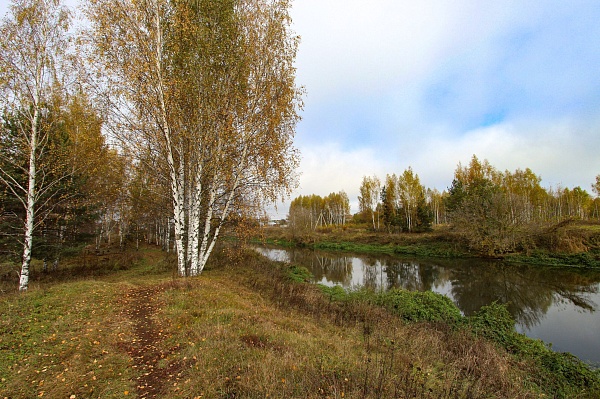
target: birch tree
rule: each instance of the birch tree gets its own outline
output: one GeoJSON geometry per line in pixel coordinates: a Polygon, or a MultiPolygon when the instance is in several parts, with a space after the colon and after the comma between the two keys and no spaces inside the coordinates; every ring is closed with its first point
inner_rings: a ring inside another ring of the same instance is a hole
{"type": "Polygon", "coordinates": [[[25,210],[22,261],[20,276],[19,290],[27,291],[36,214],[39,199],[50,194],[59,180],[46,180],[48,175],[45,170],[39,168],[38,161],[46,149],[52,118],[46,118],[54,101],[61,96],[62,91],[60,66],[68,46],[67,32],[69,27],[70,17],[68,10],[57,0],[14,0],[10,6],[10,17],[2,21],[0,28],[0,77],[1,105],[5,115],[11,115],[16,127],[19,144],[27,154],[27,161],[25,165],[12,165],[12,170],[21,170],[26,176],[26,181],[19,181],[6,166],[12,163],[10,158],[4,158],[3,166],[0,170],[0,180],[19,201],[25,210]]]}
{"type": "Polygon", "coordinates": [[[596,195],[596,196],[593,201],[593,210],[592,214],[595,215],[596,218],[600,220],[599,204],[600,200],[600,175],[597,175],[595,179],[596,181],[592,185],[592,190],[596,195]]]}
{"type": "Polygon", "coordinates": [[[360,196],[358,197],[359,203],[359,208],[360,212],[369,213],[371,216],[373,230],[378,230],[379,226],[379,215],[378,208],[381,189],[381,183],[378,177],[374,176],[372,177],[364,176],[360,188],[360,196]],[[377,213],[377,224],[375,217],[377,213]]]}
{"type": "Polygon", "coordinates": [[[414,174],[410,166],[397,178],[397,196],[400,207],[399,211],[404,215],[404,226],[409,232],[413,231],[416,226],[421,225],[426,228],[429,228],[430,221],[425,212],[425,188],[420,184],[420,180],[418,174],[414,174]]]}
{"type": "Polygon", "coordinates": [[[89,35],[93,51],[91,64],[99,67],[97,74],[103,78],[96,85],[102,88],[113,131],[135,153],[152,153],[159,161],[156,172],[168,182],[170,188],[179,274],[195,276],[201,273],[230,214],[246,204],[259,205],[289,191],[295,182],[292,174],[298,159],[292,142],[301,102],[301,90],[295,86],[293,61],[296,54],[298,39],[290,32],[289,3],[284,0],[209,0],[186,1],[147,0],[88,0],[87,14],[93,25],[89,35]]]}
{"type": "Polygon", "coordinates": [[[397,226],[397,210],[399,209],[399,205],[397,195],[397,184],[398,180],[396,174],[387,174],[386,177],[385,184],[382,189],[381,194],[381,204],[383,219],[389,233],[391,233],[395,226],[397,226]]]}

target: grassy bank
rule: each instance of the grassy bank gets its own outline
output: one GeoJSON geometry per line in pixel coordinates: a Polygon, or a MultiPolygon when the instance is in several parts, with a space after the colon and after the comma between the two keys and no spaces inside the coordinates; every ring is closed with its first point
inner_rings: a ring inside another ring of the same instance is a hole
{"type": "MultiPolygon", "coordinates": [[[[374,232],[362,227],[329,228],[298,234],[283,227],[268,227],[261,230],[263,242],[290,247],[297,246],[325,250],[335,250],[362,253],[379,253],[442,258],[470,258],[479,257],[488,258],[489,256],[470,249],[468,243],[447,227],[439,227],[430,232],[390,234],[384,231],[374,232]]],[[[509,262],[556,266],[572,266],[586,268],[600,268],[600,224],[571,221],[532,234],[529,247],[511,253],[499,254],[495,257],[509,262]]]]}
{"type": "Polygon", "coordinates": [[[140,395],[151,385],[158,398],[345,398],[484,398],[599,397],[599,376],[574,360],[559,361],[537,341],[516,347],[520,339],[498,309],[472,320],[463,319],[454,306],[435,294],[423,298],[404,292],[381,298],[366,292],[348,293],[335,289],[330,291],[302,282],[307,276],[304,269],[274,264],[254,254],[245,254],[233,262],[218,254],[200,278],[183,280],[172,278],[172,259],[150,247],[131,257],[133,263],[116,268],[106,261],[105,271],[64,281],[40,281],[24,294],[5,294],[0,297],[0,397],[117,398],[140,395]],[[141,340],[151,355],[141,362],[135,350],[141,340]],[[141,315],[130,309],[144,310],[141,315]]]}
{"type": "Polygon", "coordinates": [[[313,232],[308,232],[301,235],[294,234],[285,228],[262,228],[262,240],[268,243],[288,247],[305,247],[324,250],[336,250],[363,253],[377,253],[410,255],[447,258],[463,258],[476,256],[444,230],[440,230],[432,232],[413,234],[390,234],[383,232],[373,232],[358,228],[336,229],[323,229],[313,232]]]}

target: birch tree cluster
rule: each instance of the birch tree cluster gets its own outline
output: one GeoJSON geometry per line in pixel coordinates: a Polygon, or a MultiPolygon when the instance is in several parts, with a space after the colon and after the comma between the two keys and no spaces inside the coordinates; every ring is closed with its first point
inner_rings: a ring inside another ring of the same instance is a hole
{"type": "Polygon", "coordinates": [[[320,227],[335,226],[341,226],[345,225],[350,217],[350,205],[348,195],[343,191],[336,193],[332,193],[325,197],[321,197],[317,195],[303,196],[296,197],[290,204],[288,219],[289,226],[296,231],[313,231],[320,227]]]}
{"type": "Polygon", "coordinates": [[[372,230],[380,230],[384,229],[390,233],[427,231],[430,227],[435,209],[439,221],[439,207],[435,204],[440,202],[438,197],[442,196],[436,191],[427,190],[420,182],[419,176],[409,167],[401,175],[387,174],[383,183],[375,176],[364,176],[360,188],[360,194],[358,198],[359,210],[358,219],[370,220],[372,230]]]}
{"type": "Polygon", "coordinates": [[[79,33],[72,28],[72,12],[58,0],[12,0],[10,11],[0,25],[0,81],[2,116],[0,166],[1,248],[5,255],[21,246],[21,290],[26,290],[32,256],[52,256],[42,243],[51,239],[64,244],[70,236],[95,236],[97,249],[104,244],[151,241],[176,252],[180,276],[200,275],[228,220],[241,220],[243,215],[259,213],[264,204],[289,194],[295,186],[298,155],[292,143],[302,103],[302,89],[296,86],[294,62],[299,38],[291,31],[288,0],[85,0],[80,3],[86,22],[79,33]]]}
{"type": "Polygon", "coordinates": [[[442,192],[424,187],[410,166],[401,175],[388,174],[383,182],[376,176],[363,176],[358,199],[359,211],[354,219],[368,223],[373,230],[393,233],[422,231],[437,225],[447,225],[460,235],[476,250],[492,255],[522,249],[533,244],[531,237],[548,227],[566,220],[600,221],[600,174],[591,186],[594,196],[580,187],[568,188],[562,186],[545,188],[541,184],[541,178],[530,169],[503,172],[496,169],[486,160],[481,161],[474,155],[467,166],[458,163],[451,186],[442,192]]]}

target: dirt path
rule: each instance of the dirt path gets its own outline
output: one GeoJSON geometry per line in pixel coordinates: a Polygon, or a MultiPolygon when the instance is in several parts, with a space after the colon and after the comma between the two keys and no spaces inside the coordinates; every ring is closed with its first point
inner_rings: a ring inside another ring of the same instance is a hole
{"type": "Polygon", "coordinates": [[[176,347],[166,351],[159,349],[164,338],[162,327],[153,316],[161,305],[158,298],[165,287],[161,286],[150,286],[132,290],[125,294],[124,303],[126,314],[133,323],[134,335],[124,348],[133,359],[133,367],[139,376],[136,381],[137,393],[139,398],[155,398],[165,390],[163,388],[176,383],[179,378],[182,366],[170,359],[176,347]]]}

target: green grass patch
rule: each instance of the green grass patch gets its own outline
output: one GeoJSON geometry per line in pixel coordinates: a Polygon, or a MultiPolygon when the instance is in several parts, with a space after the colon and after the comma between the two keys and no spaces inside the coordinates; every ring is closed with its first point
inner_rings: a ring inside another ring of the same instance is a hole
{"type": "Polygon", "coordinates": [[[415,323],[428,322],[441,323],[456,331],[465,331],[470,335],[493,343],[507,352],[520,364],[526,364],[530,374],[526,377],[527,381],[553,397],[560,398],[582,397],[595,398],[600,394],[600,370],[594,370],[571,354],[554,352],[550,347],[539,340],[532,339],[516,332],[514,320],[504,305],[496,303],[483,307],[471,317],[464,317],[450,299],[442,295],[428,291],[424,292],[401,290],[396,289],[385,292],[375,292],[367,290],[349,291],[339,286],[328,287],[320,285],[319,289],[329,300],[347,304],[366,303],[382,307],[406,322],[415,323]]]}
{"type": "Polygon", "coordinates": [[[300,283],[312,281],[313,277],[312,273],[305,267],[300,266],[296,265],[290,265],[287,269],[287,276],[291,281],[300,283]]]}
{"type": "Polygon", "coordinates": [[[372,243],[374,244],[353,242],[334,242],[320,241],[308,246],[315,249],[324,250],[343,251],[361,253],[386,254],[409,255],[413,256],[426,257],[451,258],[470,257],[467,253],[457,250],[446,243],[431,243],[421,244],[399,245],[390,243],[386,244],[372,243]]]}
{"type": "Polygon", "coordinates": [[[594,250],[587,252],[582,252],[573,254],[563,253],[553,253],[539,250],[533,252],[526,256],[517,254],[513,255],[509,255],[504,258],[505,261],[515,263],[523,263],[537,265],[560,266],[587,268],[600,268],[600,251],[594,250]]]}
{"type": "Polygon", "coordinates": [[[384,307],[404,320],[418,322],[418,321],[437,322],[442,322],[450,324],[457,323],[462,317],[461,312],[449,298],[443,295],[430,291],[411,291],[394,289],[378,294],[376,300],[377,304],[384,307]]]}
{"type": "Polygon", "coordinates": [[[404,321],[413,322],[441,322],[452,324],[459,322],[462,318],[461,312],[453,302],[446,296],[430,291],[411,291],[399,289],[392,289],[387,291],[377,292],[368,289],[352,290],[346,290],[340,286],[330,286],[319,285],[319,289],[332,301],[349,302],[366,302],[384,308],[404,321]]]}
{"type": "Polygon", "coordinates": [[[120,284],[108,284],[97,281],[83,281],[56,285],[47,289],[30,290],[26,293],[3,296],[0,303],[0,397],[16,397],[31,398],[36,397],[67,398],[73,395],[77,397],[122,397],[124,391],[132,391],[132,371],[129,357],[117,348],[122,336],[129,333],[127,324],[122,321],[119,308],[116,303],[126,285],[120,284]]]}
{"type": "Polygon", "coordinates": [[[587,397],[600,397],[600,370],[593,370],[587,365],[571,354],[555,352],[547,345],[541,341],[529,338],[516,332],[514,328],[514,321],[505,305],[493,303],[491,305],[482,307],[476,314],[468,318],[467,324],[473,333],[486,338],[496,343],[518,358],[532,365],[538,371],[530,376],[540,386],[544,387],[545,391],[552,394],[558,398],[587,397]]]}

